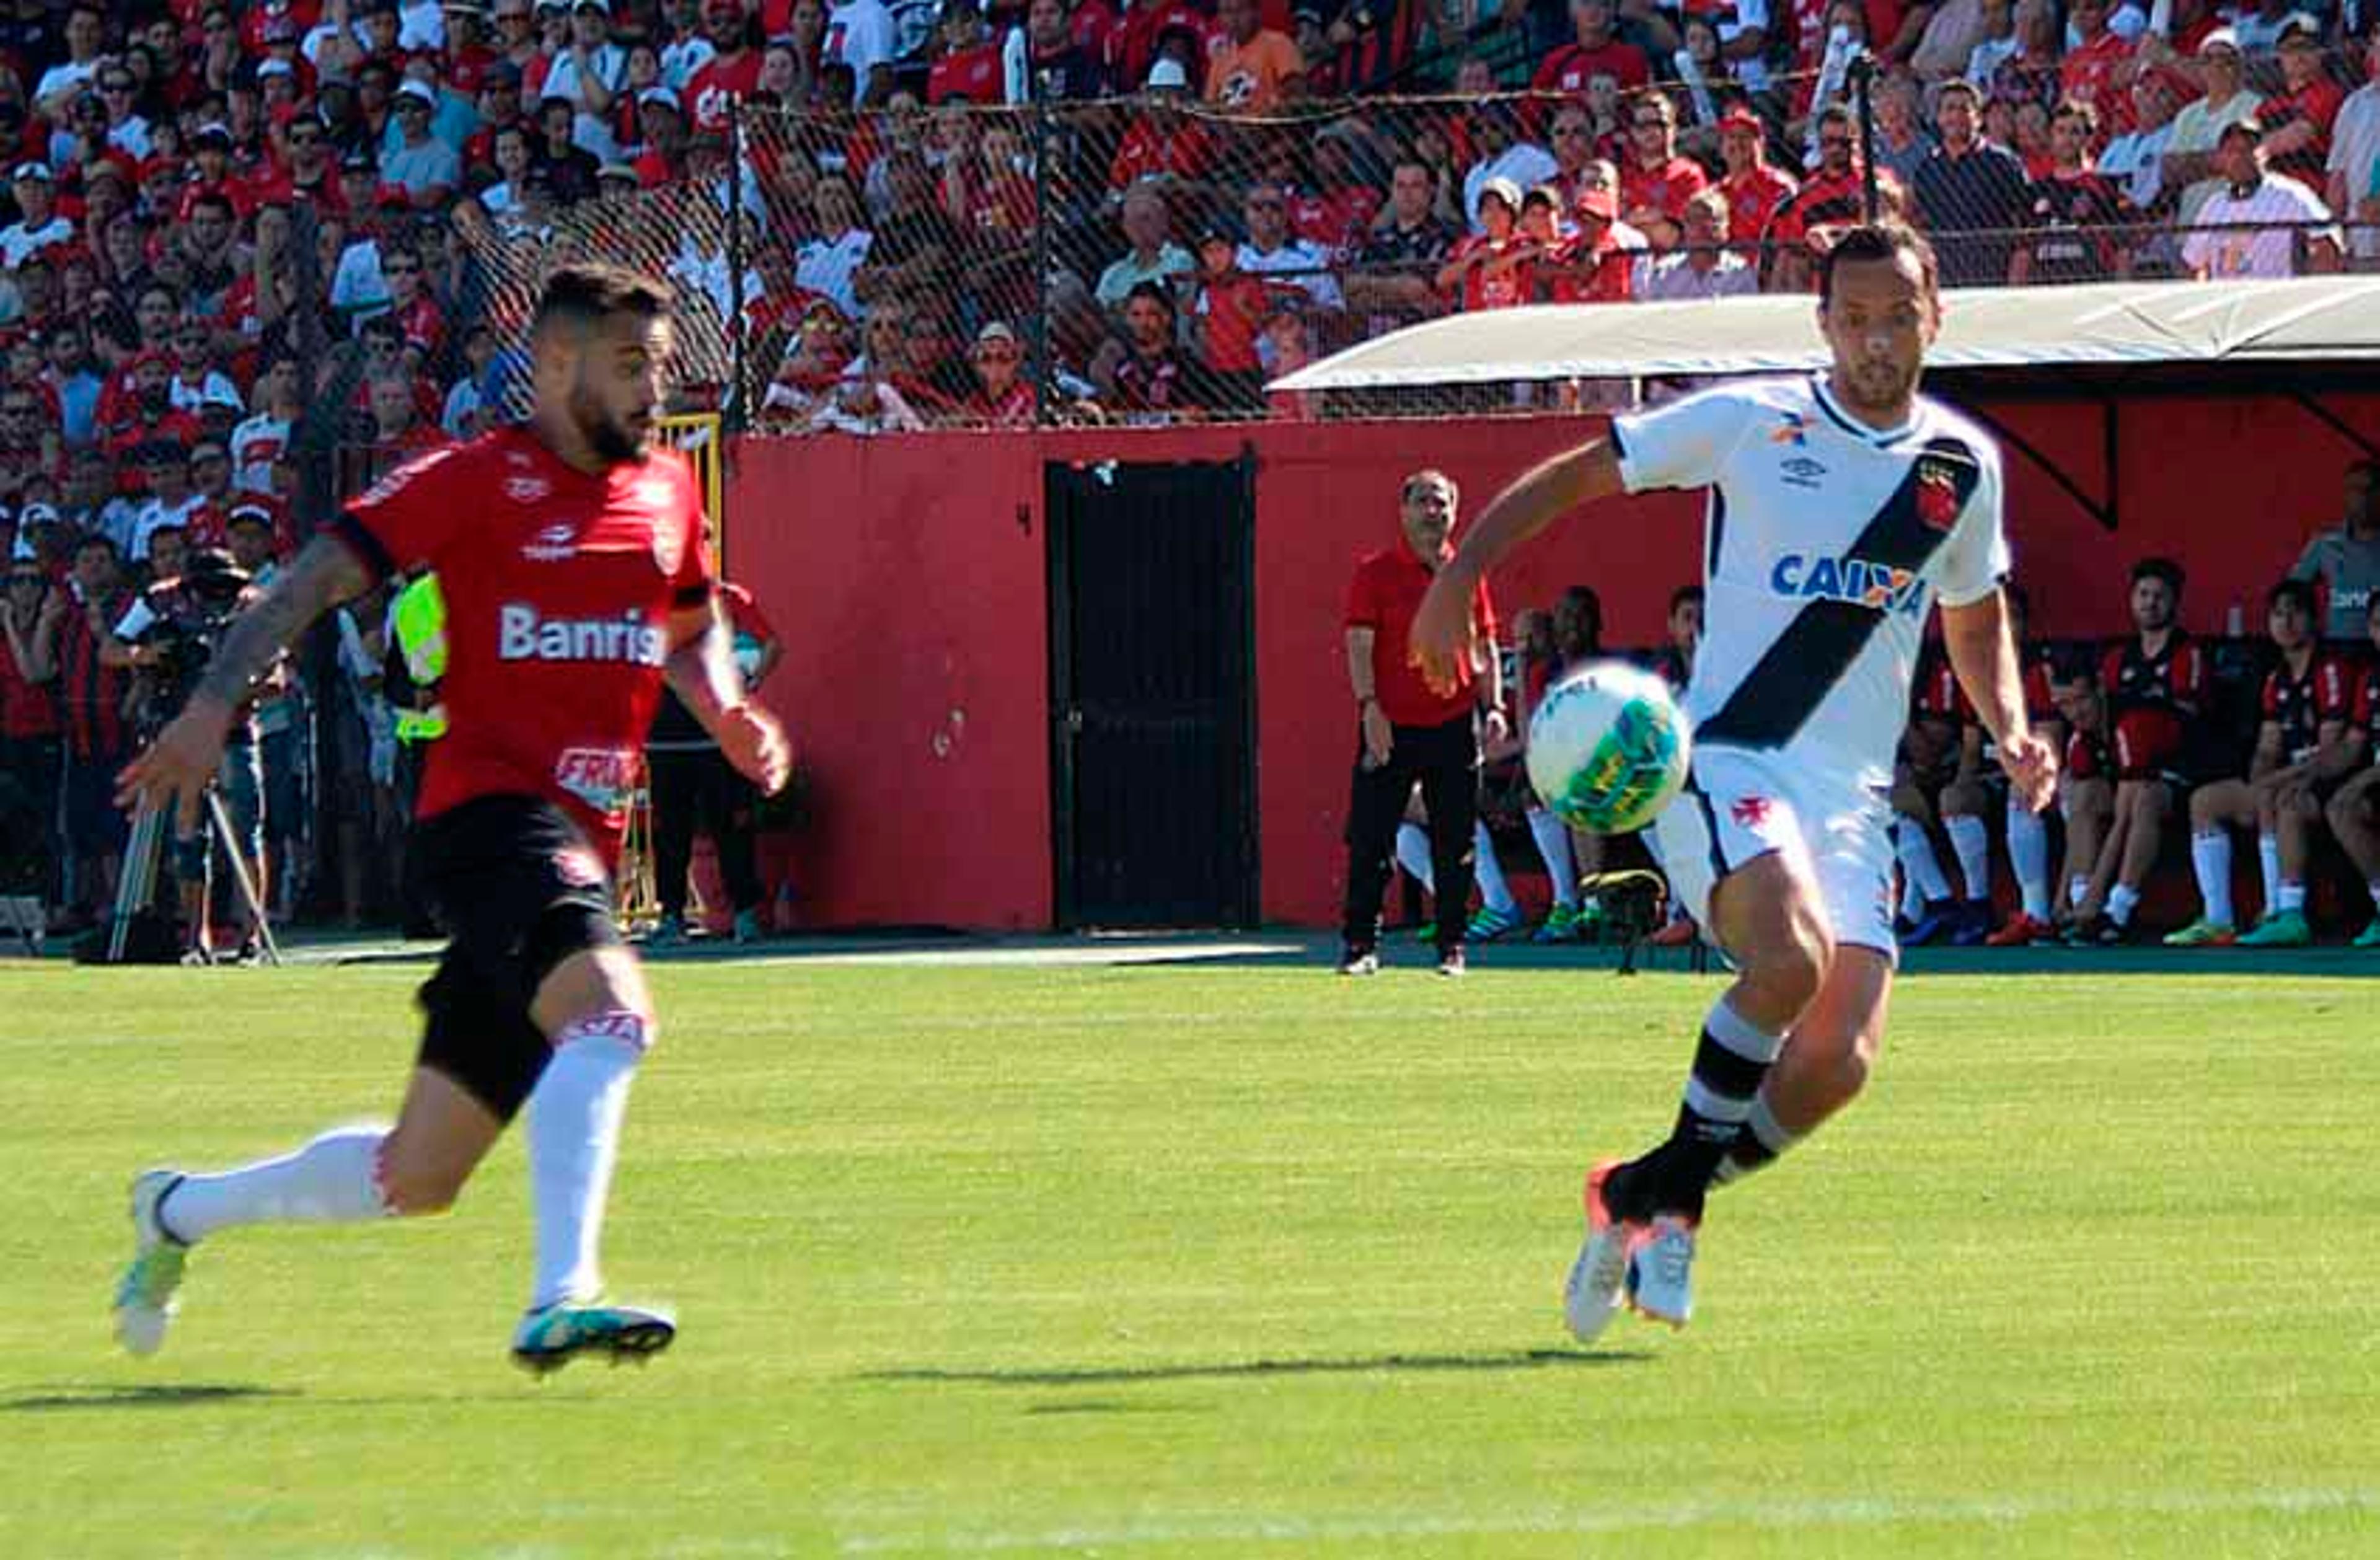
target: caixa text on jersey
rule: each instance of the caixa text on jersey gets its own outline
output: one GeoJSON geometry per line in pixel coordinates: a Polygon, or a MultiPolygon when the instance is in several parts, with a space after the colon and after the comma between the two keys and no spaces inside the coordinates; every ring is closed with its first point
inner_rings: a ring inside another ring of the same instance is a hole
{"type": "Polygon", "coordinates": [[[1830,599],[1864,606],[1882,612],[1900,612],[1914,616],[1923,615],[1927,602],[1925,581],[1914,571],[1856,558],[1789,553],[1779,555],[1772,570],[1770,585],[1775,595],[1801,599],[1830,599]]]}
{"type": "Polygon", "coordinates": [[[532,605],[512,602],[500,607],[498,659],[507,662],[528,661],[626,663],[658,667],[665,664],[667,642],[663,628],[635,612],[600,617],[578,618],[547,617],[532,605]]]}

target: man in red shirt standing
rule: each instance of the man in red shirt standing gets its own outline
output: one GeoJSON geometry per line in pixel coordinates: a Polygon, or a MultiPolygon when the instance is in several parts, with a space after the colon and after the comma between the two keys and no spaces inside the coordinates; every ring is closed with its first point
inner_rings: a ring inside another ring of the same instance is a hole
{"type": "Polygon", "coordinates": [[[1574,41],[1550,51],[1530,81],[1532,91],[1584,94],[1591,77],[1599,74],[1612,75],[1623,91],[1646,85],[1651,76],[1644,51],[1617,38],[1613,32],[1614,8],[1609,0],[1571,0],[1569,14],[1574,29],[1574,41]]]}
{"type": "Polygon", "coordinates": [[[656,1029],[641,968],[612,921],[613,881],[649,726],[665,680],[738,771],[772,792],[786,780],[790,751],[776,719],[743,693],[703,541],[698,483],[682,455],[649,446],[674,343],[669,295],[662,286],[613,265],[571,265],[548,278],[531,325],[534,408],[528,422],[414,459],[358,499],[229,630],[181,715],[124,772],[120,798],[148,807],[173,805],[188,832],[234,714],[258,676],[322,613],[401,571],[437,574],[443,594],[441,694],[450,728],[431,749],[417,806],[420,878],[452,940],[421,995],[427,1031],[396,1125],[333,1129],[290,1153],[217,1175],[149,1171],[132,1186],[137,1249],[115,1295],[117,1337],[137,1355],[162,1345],[191,1243],[253,1223],[350,1221],[443,1211],[524,1103],[537,1237],[531,1305],[511,1339],[516,1362],[542,1372],[583,1352],[637,1358],[666,1347],[675,1331],[666,1313],[600,1300],[600,1233],[630,1082],[656,1029]]]}
{"type": "Polygon", "coordinates": [[[2325,189],[2333,128],[2345,101],[2346,91],[2326,74],[2319,33],[2309,19],[2300,16],[2283,26],[2276,45],[2285,90],[2265,98],[2256,111],[2256,120],[2265,129],[2263,144],[2268,171],[2297,179],[2317,193],[2325,189]]]}
{"type": "Polygon", "coordinates": [[[1451,686],[1443,693],[1427,685],[1408,656],[1407,632],[1432,579],[1449,556],[1459,496],[1455,482],[1438,470],[1423,469],[1409,476],[1401,487],[1399,543],[1364,558],[1350,583],[1344,621],[1346,659],[1360,719],[1346,835],[1349,850],[1340,972],[1350,976],[1377,973],[1380,913],[1395,835],[1416,781],[1422,788],[1431,845],[1439,974],[1456,978],[1465,971],[1464,928],[1473,879],[1473,848],[1481,738],[1498,742],[1506,736],[1493,610],[1484,580],[1475,592],[1470,653],[1458,663],[1451,686]]]}
{"type": "Polygon", "coordinates": [[[1751,110],[1740,107],[1729,110],[1719,120],[1720,146],[1725,170],[1718,187],[1729,201],[1729,228],[1738,252],[1755,266],[1760,264],[1771,219],[1798,191],[1798,183],[1790,176],[1769,165],[1765,159],[1766,128],[1751,110]]]}

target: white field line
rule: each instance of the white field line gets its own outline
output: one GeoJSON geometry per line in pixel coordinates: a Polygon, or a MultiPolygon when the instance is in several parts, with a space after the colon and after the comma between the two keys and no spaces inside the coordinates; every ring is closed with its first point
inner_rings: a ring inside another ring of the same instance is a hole
{"type": "Polygon", "coordinates": [[[2103,1495],[1957,1499],[1858,1499],[1690,1502],[1651,1505],[1488,1515],[1318,1517],[1241,1516],[1052,1529],[1039,1531],[978,1530],[846,1536],[840,1546],[844,1554],[972,1554],[1194,1543],[1242,1546],[1500,1535],[1585,1536],[1638,1530],[1672,1530],[1730,1527],[1791,1530],[1944,1524],[1996,1528],[2092,1517],[2365,1514],[2380,1517],[2380,1488],[2309,1488],[2235,1493],[2147,1491],[2103,1495]]]}

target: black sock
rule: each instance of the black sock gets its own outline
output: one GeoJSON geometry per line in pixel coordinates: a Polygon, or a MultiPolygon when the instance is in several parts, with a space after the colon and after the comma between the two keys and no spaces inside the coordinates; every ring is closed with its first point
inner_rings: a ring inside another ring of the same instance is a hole
{"type": "Polygon", "coordinates": [[[1606,1182],[1606,1205],[1615,1217],[1640,1222],[1660,1213],[1675,1213],[1699,1220],[1708,1188],[1720,1166],[1743,1143],[1755,1141],[1744,1127],[1762,1083],[1783,1042],[1748,1023],[1723,1000],[1714,1007],[1698,1042],[1683,1101],[1668,1141],[1615,1172],[1606,1182]]]}

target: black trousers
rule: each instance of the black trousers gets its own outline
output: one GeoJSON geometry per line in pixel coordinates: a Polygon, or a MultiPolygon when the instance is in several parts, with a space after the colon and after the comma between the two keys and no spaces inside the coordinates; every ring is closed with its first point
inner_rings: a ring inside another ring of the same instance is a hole
{"type": "Polygon", "coordinates": [[[1368,767],[1359,728],[1346,833],[1349,856],[1342,932],[1348,949],[1359,953],[1376,947],[1395,841],[1415,781],[1420,781],[1427,811],[1433,865],[1437,945],[1441,952],[1462,946],[1473,884],[1474,840],[1480,757],[1474,720],[1468,715],[1438,726],[1394,725],[1391,752],[1386,763],[1368,767]]]}
{"type": "Polygon", "coordinates": [[[655,881],[663,914],[682,918],[688,897],[688,876],[694,840],[698,829],[710,835],[734,910],[739,912],[758,908],[764,896],[755,863],[754,829],[755,791],[715,748],[693,751],[652,751],[647,754],[651,798],[655,881]]]}

